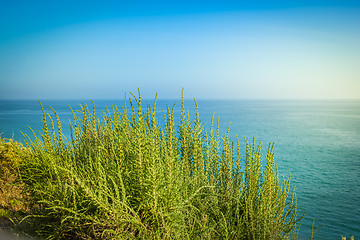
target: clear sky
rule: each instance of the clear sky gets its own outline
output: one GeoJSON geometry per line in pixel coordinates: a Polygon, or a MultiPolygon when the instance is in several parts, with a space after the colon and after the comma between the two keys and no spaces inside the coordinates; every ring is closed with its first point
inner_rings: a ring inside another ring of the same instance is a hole
{"type": "Polygon", "coordinates": [[[268,0],[238,1],[187,1],[108,1],[76,1],[72,0],[52,1],[11,0],[0,2],[0,99],[104,99],[123,98],[125,92],[134,92],[139,86],[144,98],[153,98],[157,91],[160,98],[180,98],[181,88],[185,88],[185,97],[210,98],[360,98],[360,1],[340,0],[294,0],[274,1],[268,0]]]}

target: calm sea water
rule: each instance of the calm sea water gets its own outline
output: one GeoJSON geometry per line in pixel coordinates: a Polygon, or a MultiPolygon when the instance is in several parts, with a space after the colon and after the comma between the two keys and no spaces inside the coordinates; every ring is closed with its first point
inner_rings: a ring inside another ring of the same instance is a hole
{"type": "MultiPolygon", "coordinates": [[[[236,133],[240,139],[247,136],[251,138],[255,136],[257,141],[261,141],[266,149],[269,143],[275,142],[275,159],[281,175],[288,176],[288,170],[291,171],[292,186],[296,186],[298,208],[302,214],[307,212],[300,230],[299,239],[307,239],[311,234],[311,225],[315,217],[315,226],[325,225],[315,235],[316,239],[338,239],[342,236],[360,238],[360,101],[278,100],[199,100],[198,103],[201,120],[209,130],[212,116],[215,112],[215,119],[220,118],[220,132],[224,135],[231,121],[231,128],[230,134],[233,140],[236,133]]],[[[13,138],[18,141],[22,141],[23,137],[20,131],[30,135],[29,125],[36,131],[40,130],[42,114],[38,101],[2,101],[0,103],[0,132],[4,138],[13,138]]],[[[65,134],[70,138],[69,121],[72,117],[68,105],[75,109],[80,109],[78,105],[84,101],[65,100],[57,101],[46,100],[42,102],[46,111],[52,113],[48,106],[52,106],[61,118],[65,134]]],[[[166,103],[171,107],[175,103],[175,118],[179,119],[181,103],[175,100],[158,100],[157,105],[157,116],[162,119],[162,109],[166,109],[166,103]]],[[[119,100],[99,100],[95,102],[98,115],[115,104],[121,108],[123,101],[119,100]]],[[[186,106],[193,118],[195,109],[193,101],[185,101],[186,106]]],[[[243,140],[241,151],[245,152],[243,140]]]]}

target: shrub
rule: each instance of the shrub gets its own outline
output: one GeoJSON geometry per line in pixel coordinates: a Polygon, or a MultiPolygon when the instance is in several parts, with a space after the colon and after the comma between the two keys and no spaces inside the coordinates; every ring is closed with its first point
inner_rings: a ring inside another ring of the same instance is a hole
{"type": "Polygon", "coordinates": [[[130,98],[130,106],[125,102],[121,111],[114,105],[111,114],[108,109],[102,116],[101,120],[95,117],[95,104],[92,113],[85,104],[81,105],[80,116],[73,111],[74,120],[71,129],[71,138],[68,142],[63,135],[59,118],[54,110],[56,122],[43,110],[43,130],[40,137],[27,138],[27,146],[32,149],[32,157],[21,163],[21,177],[31,193],[33,201],[33,215],[28,220],[37,221],[38,233],[51,238],[104,239],[246,239],[295,239],[299,227],[297,215],[295,193],[289,196],[290,186],[290,177],[280,181],[274,160],[273,145],[269,146],[264,167],[262,162],[261,143],[257,147],[254,139],[251,144],[246,138],[246,154],[243,160],[240,155],[240,143],[237,139],[237,148],[234,149],[227,132],[222,139],[219,135],[219,127],[211,126],[209,132],[202,126],[197,110],[195,119],[191,120],[182,100],[181,121],[176,128],[173,114],[174,108],[165,110],[163,125],[155,116],[156,97],[153,106],[148,103],[146,109],[142,109],[141,95],[130,98]]]}
{"type": "Polygon", "coordinates": [[[25,200],[24,202],[25,196],[23,190],[23,185],[20,183],[18,173],[18,167],[21,163],[22,159],[26,159],[26,157],[29,153],[28,149],[25,148],[20,144],[11,140],[0,138],[0,220],[0,227],[12,227],[12,224],[9,218],[16,216],[15,212],[22,211],[26,210],[25,200]]]}

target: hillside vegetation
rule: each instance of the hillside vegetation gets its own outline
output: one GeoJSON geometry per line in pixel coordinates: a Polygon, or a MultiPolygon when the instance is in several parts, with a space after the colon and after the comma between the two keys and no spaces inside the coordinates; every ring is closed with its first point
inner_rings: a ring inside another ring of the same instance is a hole
{"type": "MultiPolygon", "coordinates": [[[[153,105],[147,104],[144,110],[139,91],[139,96],[133,95],[120,111],[115,105],[98,119],[95,115],[95,105],[91,111],[84,103],[78,112],[73,112],[71,131],[71,139],[66,139],[62,132],[61,123],[55,111],[50,115],[43,110],[43,128],[40,136],[35,134],[26,138],[26,148],[17,148],[17,152],[27,152],[19,155],[15,169],[26,200],[26,206],[21,224],[27,223],[37,235],[51,239],[296,239],[300,220],[296,206],[296,197],[290,186],[290,178],[279,178],[274,158],[273,145],[269,145],[263,162],[262,146],[246,138],[244,154],[240,155],[240,142],[230,143],[228,133],[220,137],[218,124],[206,130],[200,121],[198,111],[192,120],[182,101],[181,119],[179,123],[175,123],[173,109],[169,107],[164,110],[164,120],[162,125],[155,115],[156,97],[153,105]]],[[[2,167],[6,161],[2,160],[2,167]]]]}

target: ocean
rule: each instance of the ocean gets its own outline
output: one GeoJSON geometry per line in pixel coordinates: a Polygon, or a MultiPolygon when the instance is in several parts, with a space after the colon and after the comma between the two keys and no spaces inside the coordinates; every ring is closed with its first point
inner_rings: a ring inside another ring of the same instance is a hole
{"type": "MultiPolygon", "coordinates": [[[[219,119],[220,133],[224,136],[230,124],[230,138],[235,141],[235,134],[239,137],[243,157],[245,153],[245,141],[243,137],[255,137],[257,143],[261,141],[264,154],[269,144],[275,142],[274,152],[279,174],[287,177],[291,171],[291,186],[295,187],[300,215],[306,212],[299,233],[299,239],[305,239],[310,238],[313,219],[315,218],[315,227],[324,226],[315,235],[315,239],[338,239],[342,236],[360,238],[360,100],[197,100],[201,122],[209,130],[213,114],[215,125],[219,119]]],[[[31,100],[0,100],[0,133],[2,138],[12,138],[17,141],[24,142],[22,133],[32,136],[29,126],[37,133],[41,128],[42,111],[38,102],[31,100]]],[[[49,106],[54,108],[61,120],[65,136],[70,139],[69,121],[73,118],[69,106],[78,111],[83,100],[44,100],[42,103],[47,113],[53,114],[49,106]]],[[[175,121],[179,122],[181,106],[181,100],[157,100],[157,118],[163,119],[162,110],[166,110],[167,103],[171,107],[175,104],[174,111],[175,121]]],[[[95,100],[97,116],[101,117],[101,113],[108,107],[110,111],[114,103],[120,110],[123,105],[124,100],[95,100]]],[[[185,100],[185,106],[188,110],[193,120],[195,116],[195,105],[193,100],[185,100]]],[[[93,105],[89,101],[85,101],[91,110],[93,105]]],[[[153,100],[149,100],[149,104],[153,104],[153,100]]]]}

